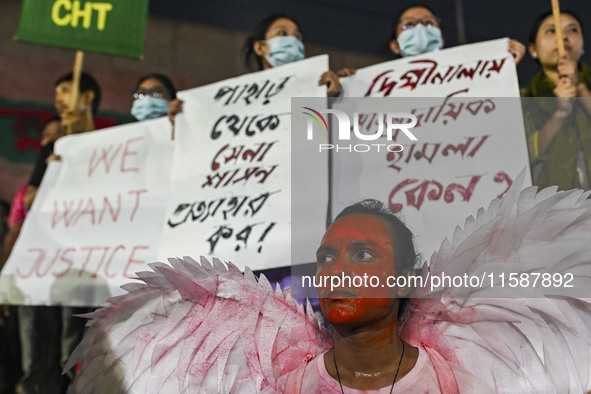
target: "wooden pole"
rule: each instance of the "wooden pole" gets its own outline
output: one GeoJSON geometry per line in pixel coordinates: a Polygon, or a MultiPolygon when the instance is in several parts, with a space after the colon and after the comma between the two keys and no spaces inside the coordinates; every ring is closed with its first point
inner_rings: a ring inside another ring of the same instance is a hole
{"type": "Polygon", "coordinates": [[[72,88],[70,106],[70,110],[75,111],[79,96],[80,92],[79,87],[80,82],[80,78],[82,70],[84,55],[84,51],[77,50],[75,60],[73,72],[72,83],[72,88]]]}
{"type": "Polygon", "coordinates": [[[555,27],[555,32],[557,40],[558,52],[559,56],[561,56],[565,53],[563,37],[561,26],[560,17],[560,9],[558,0],[552,0],[552,9],[555,27]]]}
{"type": "MultiPolygon", "coordinates": [[[[73,71],[72,76],[71,93],[69,105],[69,112],[76,113],[78,110],[77,106],[80,93],[79,84],[80,86],[80,79],[82,70],[84,53],[78,49],[76,53],[73,71]]],[[[65,124],[62,116],[62,128],[66,135],[72,134],[72,133],[79,128],[72,124],[69,119],[65,124]]]]}

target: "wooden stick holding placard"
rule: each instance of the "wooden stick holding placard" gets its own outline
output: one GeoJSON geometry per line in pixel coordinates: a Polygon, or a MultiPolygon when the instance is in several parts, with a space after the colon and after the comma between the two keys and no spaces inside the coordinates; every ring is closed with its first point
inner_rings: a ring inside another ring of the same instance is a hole
{"type": "Polygon", "coordinates": [[[79,131],[79,125],[72,124],[71,119],[67,119],[73,114],[77,114],[79,112],[78,103],[80,95],[80,83],[84,54],[82,50],[77,50],[76,53],[74,66],[72,76],[70,101],[68,110],[69,114],[62,114],[62,128],[66,135],[72,134],[79,131]]]}
{"type": "Polygon", "coordinates": [[[555,34],[557,39],[558,51],[559,56],[561,56],[565,53],[563,37],[561,26],[560,17],[560,9],[558,0],[552,0],[552,9],[555,27],[555,34]]]}
{"type": "Polygon", "coordinates": [[[79,86],[80,84],[80,80],[83,63],[84,56],[84,52],[80,50],[77,50],[76,53],[72,79],[72,86],[70,106],[70,110],[76,111],[77,104],[80,92],[79,86]]]}

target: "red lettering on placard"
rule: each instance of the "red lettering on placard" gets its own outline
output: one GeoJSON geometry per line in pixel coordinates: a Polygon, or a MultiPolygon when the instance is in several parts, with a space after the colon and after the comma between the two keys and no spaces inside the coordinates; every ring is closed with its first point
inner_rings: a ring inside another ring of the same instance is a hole
{"type": "Polygon", "coordinates": [[[47,250],[42,248],[30,248],[26,250],[29,252],[38,252],[39,254],[37,258],[33,264],[28,274],[23,274],[20,269],[21,268],[20,266],[16,267],[15,271],[18,277],[22,279],[26,279],[30,277],[33,273],[33,272],[36,268],[38,266],[42,263],[45,258],[47,254],[47,250]]]}
{"type": "Polygon", "coordinates": [[[106,173],[109,173],[115,159],[122,147],[121,145],[117,146],[117,147],[113,153],[110,152],[114,149],[111,144],[107,149],[101,147],[101,151],[100,158],[96,159],[97,151],[98,150],[94,149],[89,162],[88,177],[91,177],[97,169],[102,162],[104,166],[106,173]]]}
{"type": "Polygon", "coordinates": [[[60,273],[58,273],[54,272],[53,275],[57,278],[63,277],[67,275],[70,271],[72,268],[74,264],[74,262],[66,256],[69,253],[75,251],[75,249],[73,248],[66,248],[60,257],[60,260],[67,264],[68,268],[64,271],[60,273]]]}
{"type": "Polygon", "coordinates": [[[118,245],[112,252],[110,257],[106,263],[105,266],[104,272],[106,277],[111,278],[113,278],[117,276],[116,274],[110,274],[109,271],[109,267],[114,257],[118,250],[125,250],[125,247],[122,245],[118,245]]]}
{"type": "Polygon", "coordinates": [[[138,249],[142,249],[145,250],[149,249],[149,246],[135,246],[132,251],[129,258],[125,268],[124,273],[123,273],[125,277],[131,278],[131,277],[128,272],[129,268],[130,268],[131,264],[145,264],[145,260],[138,260],[134,259],[135,255],[135,253],[138,249]]]}
{"type": "Polygon", "coordinates": [[[103,208],[101,212],[98,221],[100,224],[107,209],[109,210],[113,222],[116,222],[119,216],[120,211],[121,207],[121,195],[119,192],[117,195],[117,201],[116,210],[114,210],[107,196],[106,195],[103,199],[103,208]]]}
{"type": "Polygon", "coordinates": [[[138,137],[130,138],[125,143],[121,143],[116,146],[110,145],[106,148],[101,146],[99,154],[99,149],[94,149],[89,160],[88,177],[91,177],[100,167],[104,168],[105,173],[109,174],[114,165],[114,163],[119,156],[120,162],[119,168],[120,172],[135,172],[139,171],[139,167],[126,167],[126,159],[130,156],[135,156],[138,154],[137,150],[130,150],[130,145],[145,138],[142,136],[138,137]]]}
{"type": "Polygon", "coordinates": [[[84,250],[88,250],[88,252],[87,257],[82,266],[82,269],[79,271],[78,276],[81,277],[83,272],[87,269],[86,268],[90,261],[93,253],[94,253],[94,251],[102,249],[102,247],[95,247],[97,246],[92,247],[88,246],[85,246],[80,249],[84,250]]]}
{"type": "Polygon", "coordinates": [[[121,172],[127,172],[131,171],[136,172],[140,170],[136,167],[130,168],[126,168],[125,165],[125,161],[127,156],[133,156],[137,155],[137,151],[129,151],[129,145],[134,142],[140,141],[145,137],[141,136],[139,137],[133,138],[127,141],[126,140],[124,151],[121,160],[121,166],[120,168],[121,172]]]}
{"type": "Polygon", "coordinates": [[[130,221],[133,221],[136,213],[139,207],[140,201],[140,194],[148,192],[147,191],[147,189],[142,189],[140,190],[133,190],[128,192],[128,194],[135,194],[136,196],[134,208],[130,216],[130,221]]]}
{"type": "Polygon", "coordinates": [[[130,247],[120,244],[116,246],[112,245],[72,247],[61,247],[53,249],[43,248],[30,248],[26,251],[37,255],[24,261],[34,261],[26,270],[21,269],[24,265],[16,267],[15,272],[17,277],[25,280],[31,278],[61,278],[68,277],[74,280],[81,277],[93,279],[102,278],[130,277],[136,271],[140,270],[139,267],[133,267],[134,264],[144,264],[147,257],[141,258],[138,254],[143,250],[150,250],[149,246],[141,245],[130,247]]]}

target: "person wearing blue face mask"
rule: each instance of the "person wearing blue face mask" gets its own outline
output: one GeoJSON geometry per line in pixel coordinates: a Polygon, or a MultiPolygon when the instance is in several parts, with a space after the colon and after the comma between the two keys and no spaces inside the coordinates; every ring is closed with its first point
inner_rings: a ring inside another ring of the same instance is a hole
{"type": "MultiPolygon", "coordinates": [[[[305,58],[305,49],[298,23],[292,18],[283,14],[273,14],[263,19],[255,28],[246,41],[243,48],[245,64],[249,70],[264,70],[301,60],[305,58]]],[[[327,86],[327,96],[338,96],[341,92],[341,86],[337,74],[329,70],[321,74],[318,84],[327,86]]],[[[172,101],[168,114],[170,121],[174,124],[175,115],[183,111],[183,100],[177,99],[172,101]]]]}
{"type": "Polygon", "coordinates": [[[282,14],[274,14],[262,20],[255,28],[252,34],[247,40],[244,46],[245,56],[245,62],[248,68],[252,68],[252,59],[254,59],[259,70],[267,69],[300,60],[305,59],[304,46],[298,24],[293,19],[282,14]]]}
{"type": "Polygon", "coordinates": [[[131,110],[131,114],[138,120],[145,120],[165,116],[169,109],[170,102],[176,99],[176,90],[173,84],[169,78],[162,74],[150,74],[139,79],[134,90],[133,99],[134,99],[131,110]]]}
{"type": "MultiPolygon", "coordinates": [[[[393,27],[390,45],[390,49],[396,54],[402,57],[418,55],[432,52],[443,48],[445,42],[441,31],[439,18],[433,12],[429,7],[422,5],[413,5],[402,10],[395,19],[393,27]]],[[[508,49],[514,58],[517,65],[525,55],[525,46],[516,40],[510,39],[508,49]]]]}
{"type": "MultiPolygon", "coordinates": [[[[305,58],[305,53],[304,46],[298,23],[293,19],[283,14],[274,14],[263,19],[255,28],[246,41],[244,47],[245,59],[245,63],[248,68],[253,69],[253,63],[255,63],[258,69],[262,70],[301,60],[305,58]]],[[[341,86],[335,73],[329,70],[322,74],[319,81],[319,85],[327,85],[327,96],[336,96],[340,94],[341,86]]]]}
{"type": "Polygon", "coordinates": [[[396,20],[393,30],[392,42],[390,42],[390,47],[393,52],[401,56],[412,56],[435,51],[442,48],[444,44],[443,37],[440,28],[439,20],[430,9],[424,6],[411,6],[401,12],[396,20]]]}

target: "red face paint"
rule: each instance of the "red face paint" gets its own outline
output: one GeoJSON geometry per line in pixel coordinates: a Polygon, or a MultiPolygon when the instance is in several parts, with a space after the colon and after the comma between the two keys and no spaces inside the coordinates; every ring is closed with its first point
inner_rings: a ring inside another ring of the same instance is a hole
{"type": "Polygon", "coordinates": [[[322,313],[329,322],[336,325],[346,325],[353,326],[364,325],[397,313],[397,303],[394,298],[394,289],[387,286],[386,277],[395,275],[394,248],[392,244],[391,232],[387,223],[380,218],[372,215],[352,214],[337,220],[328,229],[317,252],[317,283],[327,283],[325,287],[318,288],[322,313]],[[375,287],[370,286],[372,276],[379,278],[379,285],[375,287]],[[330,276],[338,277],[340,281],[339,286],[330,288],[338,282],[330,276]],[[343,275],[351,278],[351,283],[343,279],[343,275]]]}

